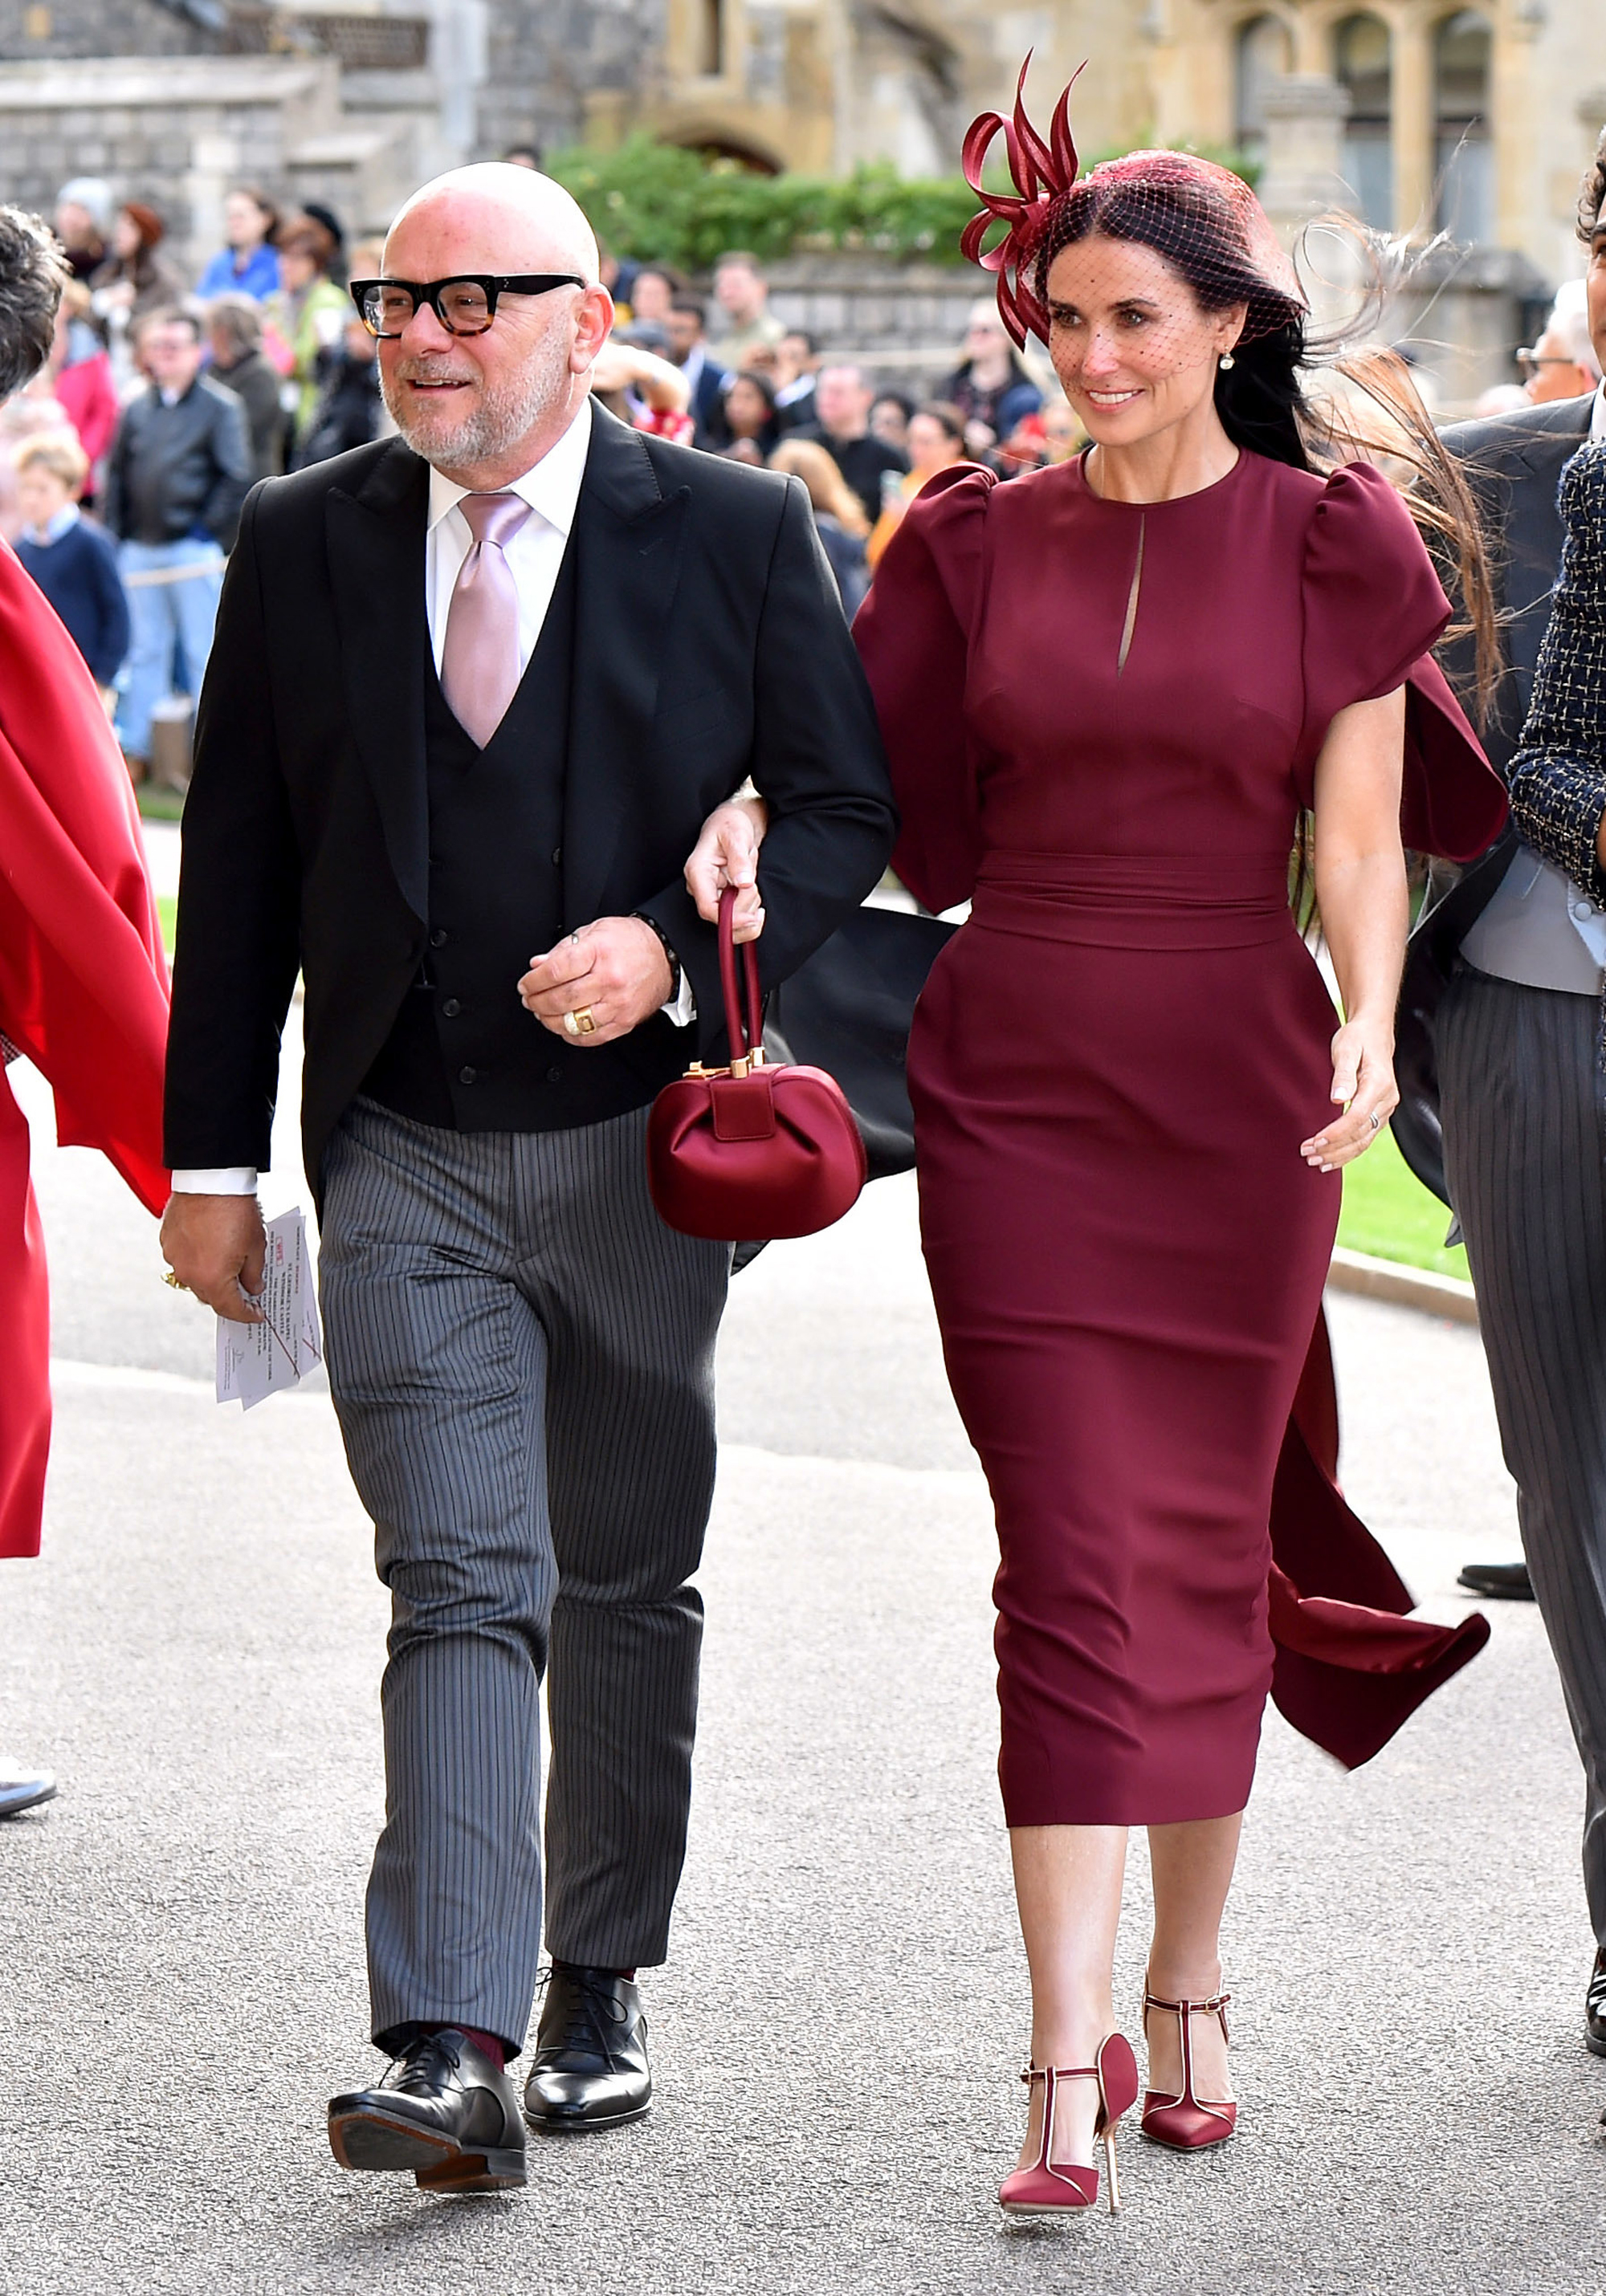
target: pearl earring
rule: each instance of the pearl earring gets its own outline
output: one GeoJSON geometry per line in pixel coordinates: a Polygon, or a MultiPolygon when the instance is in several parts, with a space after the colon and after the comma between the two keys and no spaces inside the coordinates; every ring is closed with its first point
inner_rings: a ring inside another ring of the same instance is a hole
{"type": "Polygon", "coordinates": [[[1235,366],[1235,360],[1232,352],[1222,355],[1219,360],[1219,366],[1222,372],[1231,371],[1235,366]]]}

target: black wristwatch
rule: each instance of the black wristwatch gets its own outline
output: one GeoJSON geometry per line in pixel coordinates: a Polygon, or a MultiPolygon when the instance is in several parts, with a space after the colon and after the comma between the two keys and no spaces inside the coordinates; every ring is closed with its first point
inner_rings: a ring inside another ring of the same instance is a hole
{"type": "Polygon", "coordinates": [[[671,973],[671,988],[666,1003],[674,1004],[680,996],[684,976],[681,963],[662,926],[650,914],[641,911],[630,913],[648,926],[657,939],[669,963],[671,973]]]}

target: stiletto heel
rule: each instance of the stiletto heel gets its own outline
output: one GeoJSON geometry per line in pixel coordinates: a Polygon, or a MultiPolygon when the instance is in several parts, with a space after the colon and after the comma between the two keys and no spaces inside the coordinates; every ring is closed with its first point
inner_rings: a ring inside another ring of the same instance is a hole
{"type": "Polygon", "coordinates": [[[1142,2133],[1151,2140],[1175,2149],[1196,2150],[1223,2143],[1236,2132],[1238,2106],[1233,2100],[1207,2100],[1195,2094],[1190,2020],[1192,2014],[1214,2014],[1219,2021],[1223,2043],[1231,2043],[1225,2011],[1231,1996],[1224,1992],[1205,2000],[1172,2000],[1155,1996],[1146,1988],[1143,1998],[1143,2023],[1147,2034],[1147,2015],[1151,2007],[1176,2015],[1182,2070],[1182,2090],[1169,2096],[1151,2089],[1146,2092],[1140,2126],[1142,2133]]]}
{"type": "Polygon", "coordinates": [[[998,2199],[1006,2214],[1043,2217],[1071,2213],[1096,2205],[1100,2175],[1091,2164],[1054,2163],[1051,2158],[1059,2083],[1083,2079],[1097,2081],[1099,2099],[1094,2136],[1104,2141],[1110,2213],[1118,2212],[1119,2202],[1116,2161],[1116,2128],[1120,2119],[1137,2100],[1138,2082],[1135,2058],[1126,2038],[1115,2031],[1100,2044],[1092,2066],[1085,2068],[1025,2067],[1020,2077],[1025,2083],[1043,2082],[1045,2094],[1038,2158],[1026,2169],[1015,2170],[1001,2185],[998,2199]]]}

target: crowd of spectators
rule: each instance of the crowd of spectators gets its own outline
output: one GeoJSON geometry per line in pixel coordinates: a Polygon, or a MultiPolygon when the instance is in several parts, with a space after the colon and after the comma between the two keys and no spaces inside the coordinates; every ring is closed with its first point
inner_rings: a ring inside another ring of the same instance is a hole
{"type": "Polygon", "coordinates": [[[105,181],[80,176],[62,187],[54,219],[70,271],[46,368],[4,410],[0,439],[0,529],[61,614],[100,685],[135,779],[150,770],[158,721],[185,718],[206,666],[226,556],[250,485],[369,442],[385,429],[373,340],[355,314],[344,285],[352,262],[377,270],[377,247],[348,248],[339,218],[318,204],[285,214],[256,185],[235,188],[224,202],[225,242],[194,277],[172,258],[163,217],[140,201],[118,201],[105,181]]]}
{"type": "MultiPolygon", "coordinates": [[[[286,214],[259,185],[237,185],[224,201],[224,242],[192,283],[172,260],[162,216],[84,176],[63,184],[54,219],[71,271],[47,368],[5,408],[0,439],[0,524],[78,640],[105,696],[135,778],[148,770],[154,722],[200,690],[227,552],[249,486],[363,445],[388,430],[372,338],[352,308],[345,282],[383,268],[376,242],[348,247],[339,217],[316,203],[286,214]]],[[[939,472],[961,459],[986,463],[1002,479],[1072,456],[1083,444],[1071,409],[1056,391],[1045,398],[986,298],[971,307],[955,366],[923,398],[882,385],[868,365],[779,318],[757,257],[736,249],[717,258],[707,295],[670,262],[603,259],[619,323],[594,380],[598,398],[623,419],[706,452],[794,474],[808,491],[823,548],[850,614],[860,604],[910,500],[939,472]]],[[[1600,381],[1578,282],[1569,283],[1524,363],[1528,380],[1491,394],[1487,407],[1579,394],[1600,381]]]]}

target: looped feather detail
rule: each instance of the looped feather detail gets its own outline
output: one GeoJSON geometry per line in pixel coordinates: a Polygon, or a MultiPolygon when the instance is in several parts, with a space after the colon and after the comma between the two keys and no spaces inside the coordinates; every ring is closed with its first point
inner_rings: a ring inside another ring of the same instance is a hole
{"type": "Polygon", "coordinates": [[[967,225],[959,242],[964,257],[996,275],[998,308],[1004,324],[1017,348],[1024,347],[1028,331],[1047,340],[1050,317],[1025,275],[1041,241],[1050,206],[1078,180],[1079,160],[1067,115],[1071,88],[1085,65],[1080,65],[1057,102],[1046,143],[1025,115],[1023,91],[1033,53],[1029,50],[1019,74],[1011,118],[989,111],[974,119],[963,140],[961,162],[964,177],[983,204],[981,211],[967,225]],[[997,194],[984,187],[983,176],[988,151],[1001,131],[1015,195],[997,194]],[[983,240],[996,222],[1007,226],[1006,237],[991,251],[984,251],[983,240]]]}

